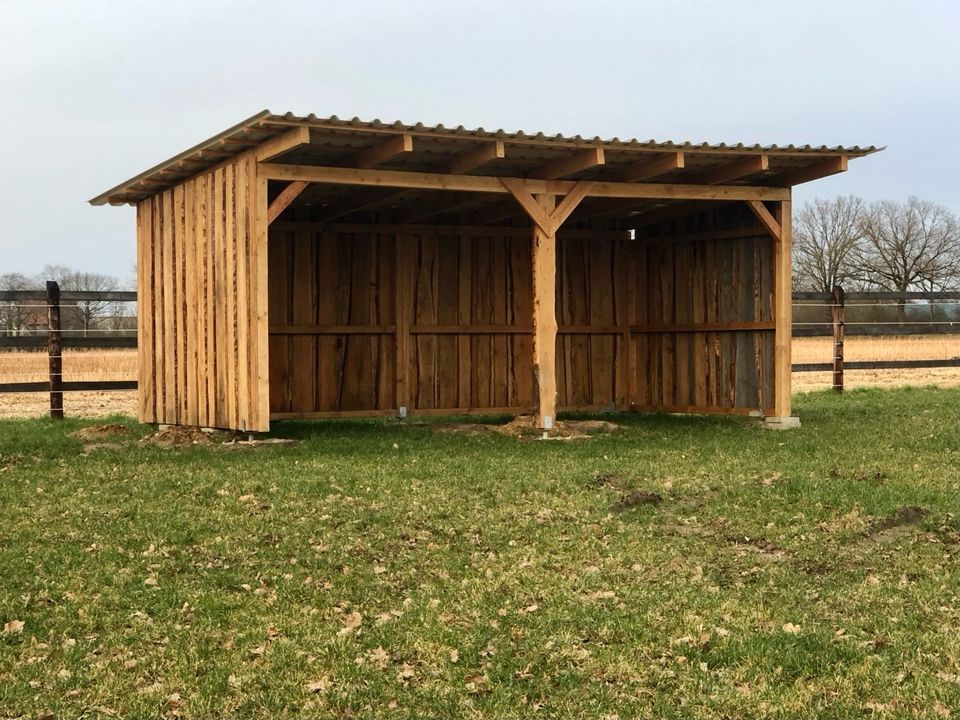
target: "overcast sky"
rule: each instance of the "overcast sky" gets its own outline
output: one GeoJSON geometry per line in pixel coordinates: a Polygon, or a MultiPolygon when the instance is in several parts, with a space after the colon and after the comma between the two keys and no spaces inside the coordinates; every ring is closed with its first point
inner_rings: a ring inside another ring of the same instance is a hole
{"type": "Polygon", "coordinates": [[[88,206],[87,199],[262,109],[526,131],[683,141],[888,145],[887,151],[852,163],[847,173],[797,188],[795,201],[852,192],[870,199],[921,196],[960,211],[960,3],[955,0],[799,0],[795,2],[678,0],[506,2],[332,1],[265,2],[0,0],[0,138],[5,142],[0,177],[0,272],[36,273],[48,262],[132,278],[135,238],[133,209],[88,206]]]}

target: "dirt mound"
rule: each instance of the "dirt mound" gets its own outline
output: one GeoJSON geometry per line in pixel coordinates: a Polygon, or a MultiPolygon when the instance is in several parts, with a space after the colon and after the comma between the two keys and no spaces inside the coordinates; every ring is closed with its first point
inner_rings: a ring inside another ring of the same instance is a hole
{"type": "Polygon", "coordinates": [[[928,515],[929,511],[924,508],[916,506],[905,506],[900,508],[891,515],[873,522],[864,536],[864,541],[879,544],[894,542],[911,534],[913,526],[917,524],[928,515]]]}
{"type": "Polygon", "coordinates": [[[153,434],[142,439],[140,443],[169,447],[184,447],[198,445],[211,445],[214,441],[214,436],[223,434],[212,432],[206,432],[198,427],[180,426],[171,426],[162,429],[153,434]]]}
{"type": "Polygon", "coordinates": [[[89,441],[112,436],[128,434],[132,430],[128,427],[120,424],[112,423],[88,426],[73,432],[71,436],[84,441],[89,441]]]}
{"type": "Polygon", "coordinates": [[[620,428],[616,423],[600,420],[559,420],[554,422],[554,428],[545,434],[543,430],[534,427],[533,417],[526,415],[521,415],[504,424],[465,423],[445,425],[438,427],[440,431],[472,436],[482,435],[490,432],[526,440],[538,439],[557,440],[566,440],[587,438],[594,434],[611,432],[620,428]]]}
{"type": "Polygon", "coordinates": [[[641,505],[657,505],[661,503],[663,498],[658,494],[641,490],[634,490],[624,496],[610,507],[612,512],[621,513],[637,507],[641,505]]]}

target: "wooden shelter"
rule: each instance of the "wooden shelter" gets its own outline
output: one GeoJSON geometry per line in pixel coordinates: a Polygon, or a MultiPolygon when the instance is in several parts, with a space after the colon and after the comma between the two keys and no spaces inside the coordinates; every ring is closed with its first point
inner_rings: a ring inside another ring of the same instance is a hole
{"type": "Polygon", "coordinates": [[[790,418],[791,254],[791,186],[845,170],[848,162],[877,148],[718,145],[553,136],[276,114],[264,111],[91,200],[92,204],[136,204],[139,338],[139,413],[141,421],[266,431],[271,419],[463,413],[532,413],[538,427],[550,428],[558,410],[603,409],[762,415],[774,420],[790,418]]]}

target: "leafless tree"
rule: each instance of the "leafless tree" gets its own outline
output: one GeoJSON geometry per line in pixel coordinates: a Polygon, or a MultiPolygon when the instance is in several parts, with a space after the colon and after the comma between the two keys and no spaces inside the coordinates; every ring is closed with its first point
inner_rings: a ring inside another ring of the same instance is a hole
{"type": "MultiPolygon", "coordinates": [[[[46,265],[42,272],[44,280],[54,280],[58,282],[62,291],[91,291],[95,292],[114,291],[118,289],[119,283],[115,277],[98,273],[79,272],[65,266],[55,265],[46,265]]],[[[81,300],[76,302],[75,310],[70,312],[65,309],[65,319],[72,316],[79,327],[86,333],[100,321],[114,312],[116,302],[108,300],[81,300]]]]}
{"type": "Polygon", "coordinates": [[[960,287],[960,222],[947,208],[939,204],[911,197],[904,203],[881,201],[872,203],[863,215],[861,223],[862,240],[858,247],[856,264],[861,278],[872,286],[891,291],[926,290],[950,290],[960,287]]]}
{"type": "MultiPolygon", "coordinates": [[[[25,328],[31,316],[31,310],[28,303],[10,301],[12,302],[0,302],[0,325],[6,335],[15,335],[21,333],[25,328]]],[[[0,276],[0,290],[11,291],[36,289],[36,283],[26,276],[20,273],[7,273],[0,276]]]]}
{"type": "Polygon", "coordinates": [[[864,203],[860,198],[850,195],[827,199],[817,199],[804,205],[794,219],[793,237],[794,289],[821,292],[831,292],[835,286],[840,285],[849,288],[857,275],[856,261],[858,246],[861,240],[861,228],[864,203]]]}

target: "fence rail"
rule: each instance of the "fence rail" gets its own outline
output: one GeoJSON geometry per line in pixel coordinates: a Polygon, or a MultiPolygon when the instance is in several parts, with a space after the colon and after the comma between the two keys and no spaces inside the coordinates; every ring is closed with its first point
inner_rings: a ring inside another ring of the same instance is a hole
{"type": "MultiPolygon", "coordinates": [[[[960,333],[960,312],[953,312],[950,319],[934,319],[935,310],[944,306],[960,306],[960,292],[846,292],[840,287],[831,292],[794,292],[794,309],[829,308],[830,321],[795,321],[792,330],[793,337],[832,336],[834,350],[832,362],[792,364],[793,372],[814,372],[833,371],[833,389],[842,393],[844,370],[914,369],[960,367],[960,357],[936,360],[844,361],[843,352],[844,338],[849,335],[860,336],[960,333]],[[904,317],[893,320],[845,321],[847,308],[895,307],[916,309],[925,307],[929,308],[930,320],[909,320],[904,317]],[[916,301],[924,301],[930,305],[919,305],[916,301]]],[[[25,350],[47,348],[49,356],[49,379],[44,381],[0,383],[0,393],[50,392],[52,416],[62,417],[62,393],[74,391],[113,391],[137,389],[137,380],[97,381],[64,381],[62,377],[62,349],[133,349],[138,346],[134,330],[95,330],[92,336],[85,330],[61,329],[61,307],[84,302],[136,302],[136,291],[60,291],[56,282],[48,282],[46,290],[0,291],[0,306],[47,309],[47,328],[18,335],[0,335],[0,349],[25,350]]]]}

